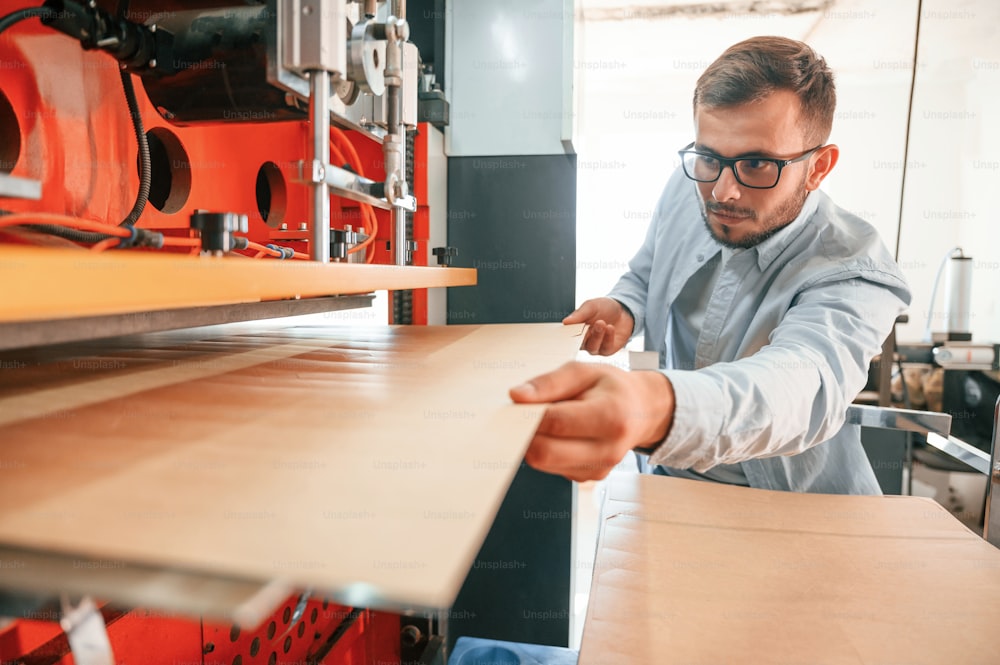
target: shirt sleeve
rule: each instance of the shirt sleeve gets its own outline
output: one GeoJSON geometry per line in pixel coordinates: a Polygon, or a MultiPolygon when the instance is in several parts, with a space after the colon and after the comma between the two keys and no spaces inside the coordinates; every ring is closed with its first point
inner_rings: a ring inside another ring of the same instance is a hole
{"type": "Polygon", "coordinates": [[[869,366],[909,299],[907,290],[859,277],[815,285],[800,292],[779,325],[771,332],[769,343],[751,356],[691,371],[664,370],[674,388],[676,406],[672,425],[666,440],[650,455],[650,464],[692,469],[702,472],[720,464],[732,464],[756,458],[797,454],[836,435],[845,421],[847,407],[866,384],[869,366]]]}

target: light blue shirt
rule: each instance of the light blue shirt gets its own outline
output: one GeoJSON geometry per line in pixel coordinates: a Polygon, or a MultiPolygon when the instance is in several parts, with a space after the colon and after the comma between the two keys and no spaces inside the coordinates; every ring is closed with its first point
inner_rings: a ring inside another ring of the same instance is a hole
{"type": "MultiPolygon", "coordinates": [[[[666,348],[667,366],[673,369],[693,369],[698,340],[715,286],[726,262],[734,254],[745,250],[739,249],[735,250],[719,245],[719,250],[692,275],[671,306],[666,335],[666,348]]],[[[718,464],[702,473],[689,469],[678,469],[661,466],[646,469],[648,462],[640,467],[651,472],[676,477],[701,480],[710,480],[722,483],[747,486],[748,482],[740,464],[718,464]]]]}
{"type": "Polygon", "coordinates": [[[650,456],[649,464],[704,473],[719,465],[740,465],[749,486],[779,490],[849,494],[879,494],[879,487],[860,441],[860,428],[844,424],[847,407],[866,383],[869,364],[911,298],[905,280],[873,227],[835,205],[823,192],[811,192],[795,221],[752,249],[735,252],[715,278],[693,350],[682,353],[674,304],[688,296],[688,283],[716,255],[721,247],[704,226],[694,183],[677,170],[668,183],[653,216],[644,243],[609,296],[623,303],[635,316],[634,334],[644,333],[646,349],[658,351],[662,370],[672,383],[677,403],[669,435],[650,456]]]}

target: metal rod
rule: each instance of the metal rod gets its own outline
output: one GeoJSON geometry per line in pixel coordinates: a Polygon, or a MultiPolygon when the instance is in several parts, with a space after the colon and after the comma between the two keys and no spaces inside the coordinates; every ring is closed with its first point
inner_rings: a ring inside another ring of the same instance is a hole
{"type": "Polygon", "coordinates": [[[312,70],[310,74],[310,86],[309,115],[312,134],[311,148],[309,158],[315,176],[312,183],[313,197],[310,213],[310,256],[313,261],[328,263],[330,259],[330,214],[329,187],[325,180],[325,170],[330,162],[330,115],[329,102],[331,86],[329,72],[321,70],[312,70]]]}
{"type": "Polygon", "coordinates": [[[998,398],[994,413],[994,424],[992,442],[992,452],[989,469],[987,474],[988,478],[987,494],[984,518],[984,529],[983,538],[995,546],[1000,548],[1000,486],[1000,445],[1000,398],[998,398]]]}
{"type": "MultiPolygon", "coordinates": [[[[393,142],[397,142],[397,161],[395,165],[398,169],[398,183],[405,184],[405,169],[406,157],[405,128],[402,121],[402,85],[393,85],[387,87],[387,122],[393,142]]],[[[393,205],[391,212],[393,237],[392,246],[395,265],[407,265],[406,211],[398,205],[393,205]]],[[[402,42],[390,44],[388,48],[399,49],[400,54],[398,62],[401,70],[402,66],[401,58],[402,42]]]]}
{"type": "Polygon", "coordinates": [[[927,443],[957,460],[969,466],[980,473],[990,475],[990,456],[983,451],[953,436],[942,436],[931,431],[927,436],[927,443]]]}
{"type": "Polygon", "coordinates": [[[403,45],[407,39],[408,29],[404,20],[396,11],[405,12],[405,4],[393,2],[394,17],[389,18],[391,27],[387,46],[385,75],[386,89],[386,117],[388,134],[383,144],[386,173],[386,198],[394,203],[391,211],[393,263],[397,265],[407,265],[406,210],[396,202],[408,194],[405,169],[406,159],[406,130],[403,117],[403,45]]]}
{"type": "Polygon", "coordinates": [[[916,432],[925,434],[931,432],[947,437],[950,432],[952,418],[950,414],[885,407],[878,407],[863,405],[850,405],[847,410],[845,423],[884,429],[895,429],[916,432]]]}
{"type": "Polygon", "coordinates": [[[407,265],[406,217],[406,210],[398,206],[393,206],[391,214],[393,229],[393,248],[394,264],[399,265],[407,265]]]}

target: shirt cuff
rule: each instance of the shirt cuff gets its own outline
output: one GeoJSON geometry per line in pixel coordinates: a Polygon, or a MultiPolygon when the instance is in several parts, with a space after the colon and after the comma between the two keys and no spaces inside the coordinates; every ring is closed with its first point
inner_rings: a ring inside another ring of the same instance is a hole
{"type": "Polygon", "coordinates": [[[644,321],[642,313],[643,303],[637,299],[618,293],[613,293],[608,296],[620,304],[629,314],[633,320],[633,328],[631,337],[634,337],[642,331],[644,326],[644,321]]]}
{"type": "Polygon", "coordinates": [[[675,398],[673,420],[667,437],[656,448],[649,457],[650,466],[662,465],[682,469],[708,470],[717,464],[717,445],[724,423],[724,414],[727,410],[724,393],[716,379],[696,371],[666,370],[662,372],[672,384],[675,398]]]}

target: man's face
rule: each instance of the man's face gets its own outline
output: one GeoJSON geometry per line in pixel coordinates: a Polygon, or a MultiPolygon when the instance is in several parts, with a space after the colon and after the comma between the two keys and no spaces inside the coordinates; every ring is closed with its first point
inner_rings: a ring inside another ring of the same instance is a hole
{"type": "MultiPolygon", "coordinates": [[[[718,180],[710,183],[696,182],[706,225],[713,237],[723,245],[735,248],[750,248],[763,241],[795,219],[809,192],[806,187],[806,177],[812,167],[814,155],[808,159],[783,167],[777,186],[771,189],[756,189],[745,187],[736,181],[732,169],[724,168],[718,180]]],[[[752,155],[785,159],[796,157],[815,146],[805,144],[807,138],[800,122],[800,104],[795,94],[789,91],[779,90],[756,102],[729,108],[697,108],[695,114],[696,143],[693,149],[730,158],[752,155]]]]}

